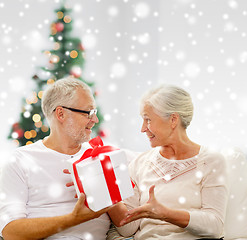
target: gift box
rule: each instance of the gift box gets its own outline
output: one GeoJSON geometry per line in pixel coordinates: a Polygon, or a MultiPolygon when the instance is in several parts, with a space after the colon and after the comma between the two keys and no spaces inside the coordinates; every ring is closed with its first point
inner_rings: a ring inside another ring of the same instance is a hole
{"type": "Polygon", "coordinates": [[[69,160],[69,167],[78,197],[82,191],[86,196],[86,200],[85,204],[94,211],[98,211],[104,208],[112,205],[134,195],[132,183],[129,176],[125,152],[111,146],[104,146],[102,140],[98,137],[88,141],[92,148],[86,150],[81,158],[77,160],[69,160]]]}

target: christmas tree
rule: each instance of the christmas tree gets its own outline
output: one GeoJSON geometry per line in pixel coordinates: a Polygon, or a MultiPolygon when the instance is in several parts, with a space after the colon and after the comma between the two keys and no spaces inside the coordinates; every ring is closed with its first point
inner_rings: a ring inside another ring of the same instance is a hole
{"type": "MultiPolygon", "coordinates": [[[[41,109],[41,100],[43,91],[46,86],[53,83],[57,80],[67,76],[71,75],[79,79],[89,85],[96,96],[94,89],[94,83],[85,81],[82,77],[82,68],[84,64],[84,49],[80,39],[71,36],[72,28],[71,10],[63,2],[60,8],[55,10],[57,19],[51,24],[51,31],[50,38],[54,44],[53,49],[43,52],[48,56],[49,62],[47,67],[40,67],[40,70],[46,73],[45,76],[48,76],[44,79],[35,74],[32,78],[37,88],[27,98],[23,99],[22,108],[19,121],[13,124],[8,138],[14,140],[17,144],[19,146],[30,144],[38,140],[43,138],[49,134],[49,128],[41,109]]],[[[100,130],[100,124],[102,121],[102,116],[99,108],[97,115],[99,119],[99,123],[95,125],[93,133],[94,136],[99,135],[104,136],[104,132],[100,130]]]]}

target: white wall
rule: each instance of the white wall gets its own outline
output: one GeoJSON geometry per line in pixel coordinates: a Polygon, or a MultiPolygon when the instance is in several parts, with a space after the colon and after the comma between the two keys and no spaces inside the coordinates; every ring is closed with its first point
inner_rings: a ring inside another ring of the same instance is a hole
{"type": "MultiPolygon", "coordinates": [[[[99,91],[98,102],[106,118],[104,129],[110,133],[106,141],[112,142],[122,147],[142,151],[149,148],[148,140],[140,133],[141,121],[139,114],[138,101],[143,92],[159,83],[164,82],[178,85],[183,87],[191,93],[195,106],[195,115],[191,127],[187,130],[192,139],[200,143],[217,147],[226,146],[238,146],[245,151],[247,147],[245,140],[246,134],[247,94],[246,68],[247,56],[246,26],[247,14],[247,2],[243,0],[205,0],[199,1],[189,0],[69,0],[68,5],[74,7],[73,16],[74,20],[75,36],[81,37],[87,51],[84,76],[89,80],[95,81],[99,91]]],[[[0,0],[0,112],[1,116],[0,121],[1,130],[0,143],[0,162],[4,161],[10,150],[14,147],[6,138],[12,123],[18,120],[21,104],[21,98],[29,94],[33,87],[32,75],[36,73],[37,66],[45,66],[48,60],[42,55],[41,50],[50,49],[52,44],[48,41],[49,31],[49,25],[55,18],[54,10],[58,5],[57,1],[45,0],[0,0]]]]}

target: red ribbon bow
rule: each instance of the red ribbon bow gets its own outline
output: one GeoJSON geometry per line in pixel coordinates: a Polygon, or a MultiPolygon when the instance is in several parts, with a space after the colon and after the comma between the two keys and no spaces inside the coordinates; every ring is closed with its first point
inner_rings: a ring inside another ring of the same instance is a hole
{"type": "MultiPolygon", "coordinates": [[[[88,149],[84,152],[84,153],[81,158],[73,163],[73,169],[75,178],[79,191],[84,193],[84,191],[81,180],[80,180],[76,166],[78,163],[90,157],[94,158],[103,153],[114,151],[120,149],[110,146],[104,146],[103,143],[102,139],[98,136],[89,141],[89,144],[93,147],[88,149]]],[[[108,189],[110,194],[111,200],[113,204],[118,202],[122,200],[119,188],[116,182],[116,178],[111,161],[109,156],[104,156],[104,157],[101,161],[100,160],[103,171],[108,189]]],[[[88,204],[86,200],[85,199],[85,204],[88,208],[88,204]]]]}

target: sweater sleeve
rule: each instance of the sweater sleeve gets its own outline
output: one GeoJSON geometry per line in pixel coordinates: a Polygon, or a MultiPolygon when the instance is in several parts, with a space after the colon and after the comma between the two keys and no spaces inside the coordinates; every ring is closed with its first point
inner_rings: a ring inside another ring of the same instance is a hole
{"type": "Polygon", "coordinates": [[[27,193],[28,189],[26,181],[26,174],[22,168],[20,167],[18,159],[17,154],[14,154],[8,163],[3,166],[0,179],[0,191],[1,195],[0,208],[0,232],[2,232],[3,228],[10,222],[16,219],[25,218],[27,215],[26,203],[28,194],[27,193]]]}
{"type": "MultiPolygon", "coordinates": [[[[136,174],[133,173],[135,172],[134,169],[135,169],[134,164],[135,166],[135,161],[132,161],[129,165],[129,173],[134,184],[135,184],[134,191],[134,196],[131,197],[125,200],[124,201],[125,204],[128,210],[138,207],[140,205],[139,201],[140,195],[139,193],[139,189],[136,183],[137,183],[137,178],[136,174]]],[[[133,235],[138,230],[140,223],[141,220],[136,220],[121,227],[117,227],[118,232],[123,236],[126,237],[133,235]]]]}
{"type": "Polygon", "coordinates": [[[219,154],[212,154],[205,162],[203,168],[203,177],[202,181],[201,194],[202,204],[201,209],[197,210],[193,210],[189,211],[190,215],[190,220],[188,225],[185,229],[194,234],[200,236],[205,237],[218,238],[223,236],[224,221],[228,194],[227,192],[226,175],[226,164],[225,160],[223,156],[219,154]]]}

